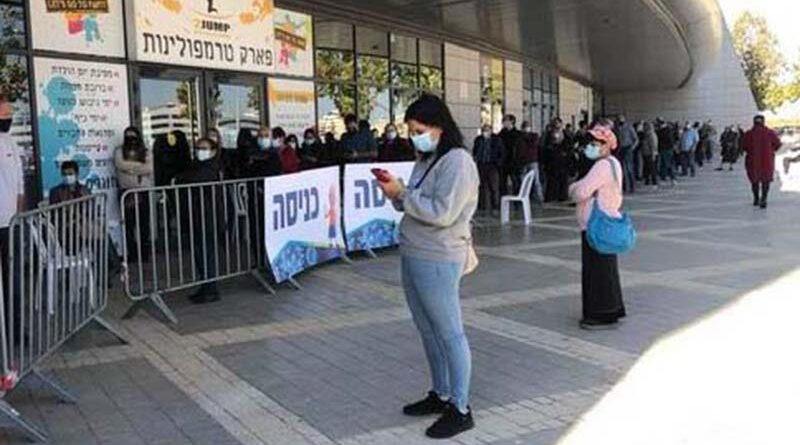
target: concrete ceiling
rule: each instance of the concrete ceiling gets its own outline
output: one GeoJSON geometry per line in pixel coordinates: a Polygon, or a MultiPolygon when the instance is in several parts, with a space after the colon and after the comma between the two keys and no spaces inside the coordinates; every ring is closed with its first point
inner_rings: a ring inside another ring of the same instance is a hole
{"type": "Polygon", "coordinates": [[[480,50],[497,50],[521,59],[557,65],[562,72],[577,79],[586,81],[606,91],[675,89],[683,85],[703,68],[703,61],[715,56],[722,43],[722,18],[715,0],[307,0],[286,0],[278,4],[299,4],[320,14],[338,15],[351,21],[368,23],[383,22],[390,30],[406,29],[432,35],[480,50]]]}

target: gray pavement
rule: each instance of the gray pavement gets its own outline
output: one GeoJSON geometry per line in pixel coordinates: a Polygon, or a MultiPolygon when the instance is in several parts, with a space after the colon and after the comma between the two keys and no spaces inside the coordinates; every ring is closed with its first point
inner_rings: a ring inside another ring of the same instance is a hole
{"type": "MultiPolygon", "coordinates": [[[[388,250],[376,260],[357,259],[354,265],[332,264],[299,276],[303,291],[281,287],[277,296],[265,295],[249,277],[222,284],[223,302],[202,307],[188,305],[183,294],[167,297],[181,324],[165,326],[154,313],[143,312],[131,320],[119,320],[126,301],[117,295],[107,316],[132,342],[122,347],[103,331],[84,331],[46,364],[49,371],[63,381],[80,400],[76,405],[62,405],[33,380],[24,383],[6,399],[49,432],[53,444],[343,444],[428,444],[422,433],[431,420],[408,419],[398,413],[402,404],[424,395],[430,385],[424,355],[404,303],[399,281],[397,252],[388,250]]],[[[494,221],[482,220],[476,235],[481,261],[479,271],[464,280],[462,302],[474,360],[473,402],[478,428],[454,440],[435,443],[507,445],[551,445],[577,428],[625,382],[627,373],[646,361],[653,348],[675,334],[722,313],[747,294],[794,272],[800,259],[800,234],[795,223],[800,215],[800,194],[775,192],[769,211],[754,210],[743,172],[712,172],[707,168],[697,178],[684,180],[676,189],[648,190],[625,200],[641,232],[638,250],[622,259],[622,274],[629,317],[616,331],[586,332],[580,329],[579,236],[570,208],[559,206],[536,207],[536,224],[499,227],[494,221]]],[[[1,428],[0,444],[26,443],[16,430],[1,428]]],[[[606,438],[574,443],[623,443],[606,438]]]]}

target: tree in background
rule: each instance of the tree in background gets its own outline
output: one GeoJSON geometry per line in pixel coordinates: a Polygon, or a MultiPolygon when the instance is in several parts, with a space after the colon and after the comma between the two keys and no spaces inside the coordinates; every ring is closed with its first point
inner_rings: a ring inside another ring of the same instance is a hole
{"type": "Polygon", "coordinates": [[[779,50],[778,39],[769,29],[766,19],[751,12],[745,12],[736,21],[733,28],[733,40],[735,48],[741,59],[745,74],[748,79],[758,107],[762,110],[772,110],[780,106],[788,100],[788,89],[780,83],[780,79],[786,68],[786,63],[779,50]]]}

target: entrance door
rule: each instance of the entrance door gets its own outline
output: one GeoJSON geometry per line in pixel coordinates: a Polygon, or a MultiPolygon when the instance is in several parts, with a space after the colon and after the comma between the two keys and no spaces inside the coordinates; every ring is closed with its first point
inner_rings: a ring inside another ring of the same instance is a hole
{"type": "Polygon", "coordinates": [[[230,75],[222,73],[214,73],[210,75],[209,128],[217,128],[221,135],[222,147],[226,149],[235,149],[237,145],[237,138],[240,130],[258,131],[264,121],[264,78],[253,76],[230,75]]]}
{"type": "Polygon", "coordinates": [[[202,133],[201,123],[202,109],[200,97],[200,76],[197,72],[177,70],[169,68],[141,67],[139,73],[138,92],[140,109],[139,113],[143,137],[147,147],[153,147],[154,140],[160,135],[166,134],[174,130],[179,130],[185,133],[191,147],[193,147],[194,142],[202,133]]]}

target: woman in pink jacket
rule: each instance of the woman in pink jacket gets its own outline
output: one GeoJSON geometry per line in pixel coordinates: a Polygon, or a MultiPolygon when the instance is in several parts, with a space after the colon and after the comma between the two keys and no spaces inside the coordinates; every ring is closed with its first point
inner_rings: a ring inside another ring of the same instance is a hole
{"type": "Polygon", "coordinates": [[[610,128],[596,124],[589,132],[592,138],[583,151],[586,157],[594,161],[594,165],[585,177],[571,186],[569,191],[571,199],[577,204],[577,217],[582,230],[582,288],[583,316],[580,322],[580,327],[587,330],[609,329],[615,327],[619,320],[626,316],[622,295],[618,266],[618,259],[616,255],[604,255],[594,250],[587,241],[586,231],[588,222],[597,199],[599,209],[611,217],[620,217],[623,199],[622,168],[618,161],[611,155],[618,145],[616,136],[610,128]]]}

